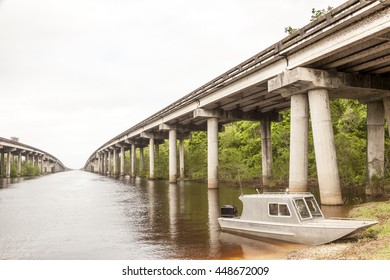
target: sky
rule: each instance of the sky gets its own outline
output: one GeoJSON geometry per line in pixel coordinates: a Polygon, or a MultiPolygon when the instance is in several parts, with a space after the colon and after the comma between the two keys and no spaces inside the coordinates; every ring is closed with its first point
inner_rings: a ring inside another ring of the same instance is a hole
{"type": "Polygon", "coordinates": [[[180,98],[287,36],[283,29],[288,26],[301,27],[309,23],[312,8],[322,9],[328,6],[337,7],[346,1],[340,0],[187,0],[33,0],[0,0],[0,138],[18,137],[20,142],[33,146],[54,155],[70,168],[81,169],[91,154],[104,143],[180,98]]]}

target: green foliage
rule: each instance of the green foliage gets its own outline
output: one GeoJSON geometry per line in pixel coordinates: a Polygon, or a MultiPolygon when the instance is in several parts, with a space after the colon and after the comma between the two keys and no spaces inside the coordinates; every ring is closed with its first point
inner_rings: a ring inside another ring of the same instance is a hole
{"type": "Polygon", "coordinates": [[[36,176],[40,174],[39,167],[34,165],[30,163],[26,164],[27,163],[22,163],[21,170],[21,176],[25,177],[32,176],[36,176]]]}
{"type": "MultiPolygon", "coordinates": [[[[314,8],[313,8],[311,12],[312,12],[310,21],[314,21],[321,17],[321,16],[325,14],[333,9],[333,7],[329,6],[328,5],[327,9],[322,9],[318,10],[314,8]]],[[[294,28],[290,26],[289,26],[285,28],[285,33],[290,34],[292,34],[298,30],[299,30],[298,28],[294,28]]]]}
{"type": "Polygon", "coordinates": [[[169,176],[169,163],[168,165],[169,159],[169,145],[167,140],[163,144],[159,145],[158,152],[158,154],[156,151],[155,160],[155,178],[167,179],[169,176]]]}
{"type": "Polygon", "coordinates": [[[314,8],[312,9],[312,13],[310,21],[314,21],[321,17],[321,16],[325,14],[333,9],[333,7],[329,6],[328,5],[327,9],[324,9],[318,10],[314,8]]]}
{"type": "Polygon", "coordinates": [[[207,134],[204,132],[193,132],[191,138],[185,142],[185,148],[186,152],[185,159],[185,165],[186,175],[190,178],[195,180],[207,178],[207,134]]]}
{"type": "Polygon", "coordinates": [[[226,181],[249,180],[256,177],[259,177],[261,173],[261,149],[260,130],[258,122],[241,121],[236,123],[227,125],[224,132],[220,133],[219,140],[219,175],[221,179],[226,181]]]}

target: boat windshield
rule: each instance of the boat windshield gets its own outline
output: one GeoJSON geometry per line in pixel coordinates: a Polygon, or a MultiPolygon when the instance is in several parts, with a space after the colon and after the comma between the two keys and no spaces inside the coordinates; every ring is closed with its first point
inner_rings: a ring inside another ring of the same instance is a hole
{"type": "Polygon", "coordinates": [[[313,217],[322,217],[323,215],[314,197],[306,197],[305,200],[310,212],[313,217]]]}
{"type": "Polygon", "coordinates": [[[308,219],[312,218],[311,214],[308,208],[307,209],[307,204],[306,204],[304,199],[302,198],[296,198],[298,199],[294,199],[295,205],[298,212],[302,220],[303,219],[308,219]]]}

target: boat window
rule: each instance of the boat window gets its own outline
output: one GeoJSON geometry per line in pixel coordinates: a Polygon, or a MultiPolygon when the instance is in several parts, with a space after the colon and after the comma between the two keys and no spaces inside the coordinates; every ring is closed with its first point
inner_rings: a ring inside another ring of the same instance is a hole
{"type": "Polygon", "coordinates": [[[288,207],[287,204],[271,203],[269,205],[269,215],[274,216],[290,216],[290,212],[288,207]]]}
{"type": "Polygon", "coordinates": [[[276,216],[278,215],[278,204],[276,203],[270,203],[269,206],[269,215],[276,216]]]}
{"type": "Polygon", "coordinates": [[[279,204],[279,215],[284,216],[290,216],[290,212],[288,208],[287,204],[279,204]]]}
{"type": "Polygon", "coordinates": [[[302,199],[295,199],[295,204],[299,214],[302,219],[306,219],[311,218],[311,215],[308,209],[304,200],[304,199],[300,198],[302,199]]]}
{"type": "Polygon", "coordinates": [[[320,209],[314,197],[305,197],[306,203],[313,217],[314,216],[322,216],[321,210],[320,209]]]}

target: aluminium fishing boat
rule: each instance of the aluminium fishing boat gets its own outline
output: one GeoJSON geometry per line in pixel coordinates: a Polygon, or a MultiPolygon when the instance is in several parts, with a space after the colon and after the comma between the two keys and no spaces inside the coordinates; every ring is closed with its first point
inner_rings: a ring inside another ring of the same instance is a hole
{"type": "Polygon", "coordinates": [[[314,196],[309,192],[293,193],[284,192],[286,193],[270,193],[243,195],[239,197],[243,204],[242,216],[238,216],[237,209],[234,205],[224,205],[221,209],[221,216],[218,221],[222,230],[233,233],[246,234],[262,237],[282,240],[290,242],[312,245],[318,245],[328,243],[351,235],[361,230],[377,224],[377,221],[369,220],[362,220],[339,218],[325,218],[314,196]]]}

